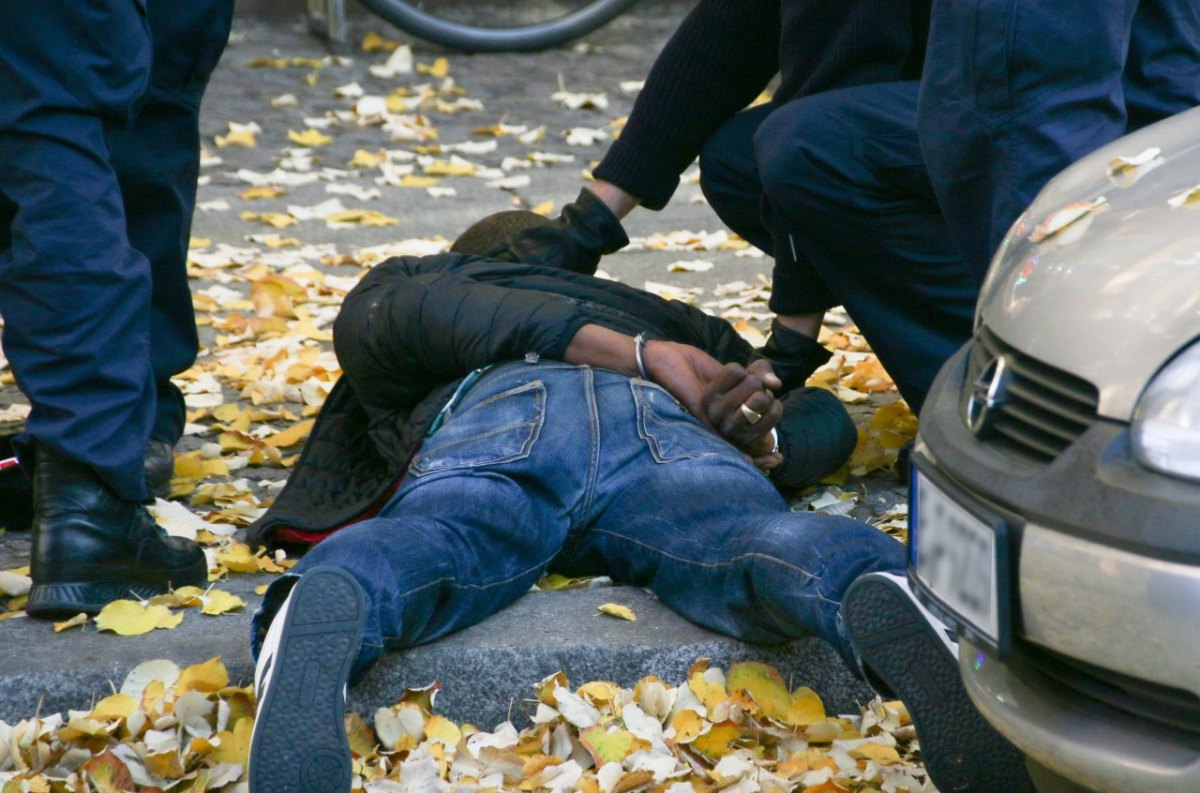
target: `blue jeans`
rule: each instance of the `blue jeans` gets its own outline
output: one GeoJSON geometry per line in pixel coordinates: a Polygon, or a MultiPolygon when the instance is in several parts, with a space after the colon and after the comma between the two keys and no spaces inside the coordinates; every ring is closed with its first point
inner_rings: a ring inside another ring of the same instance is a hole
{"type": "MultiPolygon", "coordinates": [[[[710,629],[754,643],[777,644],[804,635],[819,635],[853,658],[836,615],[844,592],[853,580],[867,571],[902,571],[903,546],[872,527],[848,518],[793,512],[767,479],[733,447],[706,429],[659,386],[610,371],[553,362],[506,364],[490,371],[471,388],[415,457],[401,486],[379,516],[342,529],[312,549],[292,571],[295,576],[316,565],[337,565],[354,575],[367,595],[368,616],[354,680],[385,651],[427,643],[478,622],[517,600],[549,569],[570,576],[606,574],[619,582],[646,587],[683,616],[710,629]]],[[[252,648],[257,656],[259,639],[293,582],[285,578],[274,582],[254,620],[252,648]]]]}

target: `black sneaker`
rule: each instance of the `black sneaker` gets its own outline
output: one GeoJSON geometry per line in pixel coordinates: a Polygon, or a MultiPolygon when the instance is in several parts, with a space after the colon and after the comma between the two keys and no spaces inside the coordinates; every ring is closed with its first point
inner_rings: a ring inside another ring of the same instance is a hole
{"type": "Polygon", "coordinates": [[[840,613],[868,679],[877,679],[905,704],[913,720],[928,775],[941,793],[1036,793],[1021,753],[988,723],[970,701],[960,677],[957,660],[957,645],[948,629],[916,600],[904,576],[885,573],[871,573],[858,578],[847,590],[840,613]]]}
{"type": "Polygon", "coordinates": [[[259,654],[255,678],[258,707],[248,762],[250,793],[339,793],[351,790],[351,756],[344,724],[346,689],[351,666],[359,650],[365,618],[365,601],[359,584],[345,571],[332,567],[316,567],[302,574],[271,623],[259,654]]]}

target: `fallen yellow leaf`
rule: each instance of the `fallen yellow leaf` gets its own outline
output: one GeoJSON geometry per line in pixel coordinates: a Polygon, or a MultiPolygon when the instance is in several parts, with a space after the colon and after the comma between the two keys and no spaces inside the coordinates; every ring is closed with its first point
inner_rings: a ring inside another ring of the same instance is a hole
{"type": "Polygon", "coordinates": [[[614,729],[610,732],[605,726],[597,725],[580,733],[580,742],[593,758],[598,768],[609,762],[621,762],[631,753],[634,743],[634,735],[626,730],[614,729]]]}
{"type": "Polygon", "coordinates": [[[299,422],[284,430],[268,437],[265,442],[269,445],[276,448],[287,448],[307,438],[315,422],[315,418],[299,422]]]}
{"type": "Polygon", "coordinates": [[[731,665],[727,680],[727,690],[731,693],[741,690],[746,691],[760,707],[765,715],[773,719],[782,719],[786,718],[791,700],[786,684],[779,672],[765,664],[754,662],[744,662],[731,665]]]}
{"type": "Polygon", "coordinates": [[[404,175],[396,186],[403,188],[427,188],[437,186],[441,181],[439,178],[426,176],[424,177],[411,174],[404,175]]]}
{"type": "Polygon", "coordinates": [[[792,694],[784,721],[791,726],[807,727],[825,720],[826,714],[823,704],[819,696],[811,688],[801,687],[792,694]]]}
{"type": "Polygon", "coordinates": [[[367,33],[364,37],[361,46],[362,50],[367,53],[385,52],[389,53],[395,50],[399,44],[395,41],[387,39],[372,31],[367,33]]]}
{"type": "Polygon", "coordinates": [[[633,610],[626,606],[613,603],[606,603],[596,607],[600,613],[612,616],[629,621],[636,621],[637,617],[633,610]]]}
{"type": "Polygon", "coordinates": [[[287,194],[287,190],[283,188],[270,186],[258,186],[248,188],[239,193],[239,198],[246,200],[256,200],[277,198],[287,194]]]}
{"type": "Polygon", "coordinates": [[[110,631],[122,636],[142,635],[156,629],[173,629],[181,623],[184,615],[172,613],[167,607],[159,605],[146,605],[130,600],[118,600],[107,604],[95,618],[97,628],[102,631],[110,631]]]}
{"type": "Polygon", "coordinates": [[[865,743],[851,749],[849,753],[852,758],[869,760],[881,764],[887,765],[899,763],[901,759],[895,748],[877,743],[865,743]]]}
{"type": "Polygon", "coordinates": [[[386,152],[382,150],[371,152],[364,149],[357,149],[349,164],[352,168],[363,168],[368,169],[378,167],[387,160],[386,152]]]}
{"type": "Polygon", "coordinates": [[[415,70],[419,73],[426,74],[439,79],[446,77],[449,71],[449,61],[443,57],[439,57],[431,64],[418,63],[415,70]]]}
{"type": "Polygon", "coordinates": [[[219,135],[215,137],[215,145],[219,148],[225,148],[233,146],[248,148],[252,148],[257,146],[257,141],[256,136],[252,131],[243,129],[236,131],[232,131],[223,136],[219,135]]]}
{"type": "Polygon", "coordinates": [[[181,692],[185,691],[214,692],[225,688],[229,682],[228,673],[220,657],[214,657],[203,663],[188,667],[181,672],[176,688],[181,692]]]}
{"type": "Polygon", "coordinates": [[[332,142],[333,138],[325,135],[318,130],[310,128],[301,132],[289,130],[288,135],[288,139],[292,142],[300,146],[312,148],[324,146],[332,142]]]}
{"type": "Polygon", "coordinates": [[[76,627],[80,627],[84,625],[90,620],[86,613],[80,613],[67,620],[53,623],[53,629],[55,633],[59,633],[65,630],[76,627]]]}
{"type": "Polygon", "coordinates": [[[210,590],[203,598],[202,613],[215,616],[243,609],[246,605],[244,600],[237,596],[221,590],[210,590]]]}
{"type": "Polygon", "coordinates": [[[256,213],[248,211],[243,211],[240,216],[243,221],[257,221],[276,228],[285,228],[296,225],[299,221],[295,217],[288,213],[256,213]]]}

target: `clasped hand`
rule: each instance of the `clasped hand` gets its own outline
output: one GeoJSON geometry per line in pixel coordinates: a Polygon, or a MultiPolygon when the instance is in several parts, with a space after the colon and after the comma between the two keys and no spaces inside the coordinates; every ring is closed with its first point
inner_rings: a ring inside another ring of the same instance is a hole
{"type": "Polygon", "coordinates": [[[782,383],[767,360],[759,359],[744,367],[735,363],[723,364],[698,348],[670,341],[651,341],[645,346],[644,355],[646,369],[652,380],[670,392],[689,412],[739,449],[759,468],[768,470],[782,463],[782,456],[777,450],[772,430],[778,425],[783,413],[783,403],[774,395],[782,383]]]}

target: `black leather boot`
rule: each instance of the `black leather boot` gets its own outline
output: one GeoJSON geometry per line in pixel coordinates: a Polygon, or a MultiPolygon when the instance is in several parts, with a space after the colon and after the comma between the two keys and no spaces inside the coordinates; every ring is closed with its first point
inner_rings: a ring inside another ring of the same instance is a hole
{"type": "Polygon", "coordinates": [[[174,446],[166,441],[151,439],[148,443],[144,461],[144,469],[146,474],[147,486],[153,496],[166,499],[170,493],[174,462],[174,446]]]}
{"type": "Polygon", "coordinates": [[[35,451],[33,544],[31,568],[33,583],[25,610],[32,616],[51,616],[83,612],[96,613],[109,602],[123,598],[147,598],[185,585],[203,586],[207,577],[207,563],[202,549],[190,540],[167,537],[142,504],[123,500],[102,483],[92,469],[41,446],[35,451]]]}

